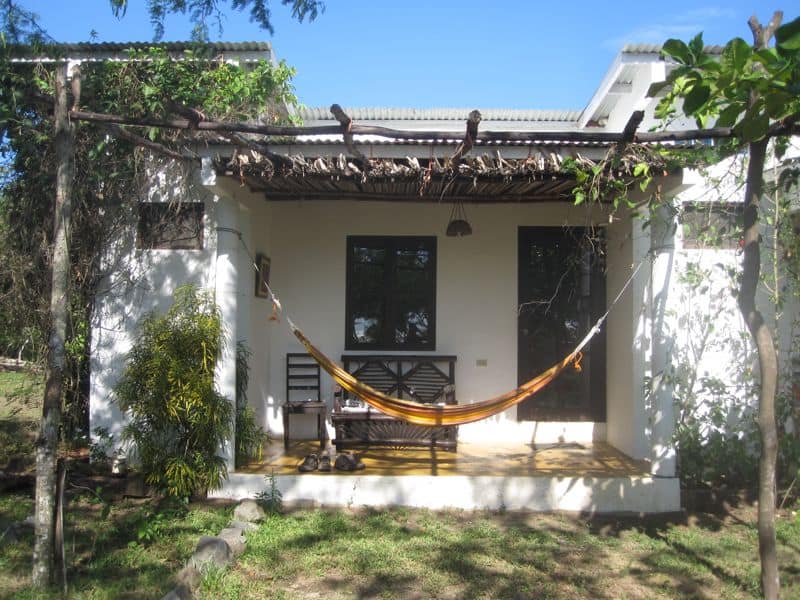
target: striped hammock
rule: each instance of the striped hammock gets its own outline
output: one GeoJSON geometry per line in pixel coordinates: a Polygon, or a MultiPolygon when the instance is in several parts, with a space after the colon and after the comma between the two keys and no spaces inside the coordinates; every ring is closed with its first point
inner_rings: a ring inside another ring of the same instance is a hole
{"type": "Polygon", "coordinates": [[[496,415],[521,402],[546,386],[571,364],[580,371],[581,351],[600,329],[601,319],[575,349],[563,359],[545,371],[514,390],[493,398],[475,403],[460,405],[433,405],[395,398],[383,393],[360,381],[325,355],[289,320],[289,325],[292,331],[309,353],[319,364],[342,388],[361,399],[374,408],[388,415],[414,424],[426,426],[461,425],[481,420],[496,415]]]}

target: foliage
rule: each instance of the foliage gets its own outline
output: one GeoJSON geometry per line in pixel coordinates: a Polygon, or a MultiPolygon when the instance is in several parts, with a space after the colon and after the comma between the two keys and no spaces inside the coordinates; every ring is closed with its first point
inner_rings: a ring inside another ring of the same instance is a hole
{"type": "Polygon", "coordinates": [[[668,90],[657,106],[656,117],[667,119],[676,114],[677,100],[682,99],[681,111],[694,118],[700,128],[706,127],[713,121],[717,127],[732,127],[735,134],[735,143],[756,141],[767,137],[771,124],[789,119],[796,121],[800,113],[800,17],[775,30],[775,47],[756,49],[740,38],[734,38],[726,44],[719,59],[705,51],[702,34],[699,34],[688,43],[671,38],[664,43],[662,53],[677,62],[678,66],[670,72],[666,81],[651,86],[650,93],[654,94],[664,89],[668,90]],[[751,106],[751,97],[756,100],[751,106]]]}
{"type": "MultiPolygon", "coordinates": [[[[21,351],[28,360],[42,361],[46,348],[49,300],[50,254],[53,226],[52,200],[55,187],[55,160],[52,142],[51,103],[35,99],[53,91],[53,74],[41,65],[12,63],[11,58],[21,52],[44,50],[0,44],[0,149],[6,168],[0,183],[0,317],[0,352],[14,354],[21,351]]],[[[75,154],[76,163],[72,210],[70,316],[66,343],[67,371],[63,436],[68,439],[88,434],[88,354],[90,322],[96,290],[111,269],[121,267],[104,259],[112,242],[122,238],[136,217],[133,199],[140,197],[147,156],[130,141],[113,136],[102,126],[83,124],[77,128],[75,154]]],[[[93,109],[139,116],[168,116],[177,103],[200,108],[208,118],[241,119],[258,117],[276,123],[288,119],[283,106],[296,104],[291,82],[294,71],[283,63],[276,65],[262,61],[241,68],[199,48],[180,57],[170,57],[160,48],[134,52],[129,61],[83,63],[81,103],[93,109]]],[[[177,135],[152,130],[149,137],[177,147],[185,141],[177,135]]],[[[58,57],[59,47],[47,47],[46,52],[58,57]]]]}
{"type": "MultiPolygon", "coordinates": [[[[209,36],[207,20],[212,17],[217,23],[217,30],[221,35],[224,12],[219,5],[221,0],[149,0],[148,9],[156,40],[162,39],[164,34],[164,22],[167,15],[173,13],[188,14],[194,26],[192,38],[201,41],[207,40],[209,36]]],[[[231,8],[240,11],[250,8],[250,20],[271,34],[275,32],[272,26],[272,17],[269,0],[230,0],[231,8]]],[[[306,17],[311,21],[315,20],[320,13],[324,11],[324,3],[320,0],[281,0],[281,4],[291,7],[292,16],[302,23],[306,17]]],[[[110,0],[114,14],[119,17],[124,15],[127,9],[128,0],[110,0]]]]}
{"type": "Polygon", "coordinates": [[[133,442],[147,482],[171,496],[181,498],[219,488],[227,474],[225,459],[216,454],[230,434],[232,415],[231,403],[215,390],[214,370],[221,348],[219,309],[208,294],[189,286],[182,286],[175,291],[173,304],[165,315],[150,314],[145,318],[122,377],[115,391],[118,405],[131,416],[124,436],[133,442]]]}
{"type": "Polygon", "coordinates": [[[263,456],[263,446],[268,440],[268,436],[256,422],[254,409],[248,405],[246,393],[249,380],[249,360],[252,353],[245,343],[241,340],[237,342],[236,355],[236,416],[235,423],[236,463],[237,467],[246,463],[260,460],[263,456]]]}
{"type": "Polygon", "coordinates": [[[283,500],[282,493],[278,487],[274,471],[264,478],[267,484],[266,488],[256,494],[256,500],[262,507],[266,511],[272,513],[281,513],[283,506],[283,500]]]}

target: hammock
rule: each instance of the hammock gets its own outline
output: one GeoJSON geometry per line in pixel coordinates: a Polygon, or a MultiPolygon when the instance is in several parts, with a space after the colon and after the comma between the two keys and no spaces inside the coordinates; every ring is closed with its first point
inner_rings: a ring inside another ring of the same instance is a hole
{"type": "Polygon", "coordinates": [[[289,320],[289,325],[293,333],[322,368],[344,389],[360,398],[376,409],[386,414],[414,424],[426,426],[461,425],[481,420],[500,413],[522,401],[545,387],[573,362],[580,371],[581,351],[600,329],[605,314],[590,332],[569,355],[542,373],[514,390],[490,399],[470,404],[460,405],[433,405],[395,398],[385,394],[360,381],[325,355],[289,320]]]}

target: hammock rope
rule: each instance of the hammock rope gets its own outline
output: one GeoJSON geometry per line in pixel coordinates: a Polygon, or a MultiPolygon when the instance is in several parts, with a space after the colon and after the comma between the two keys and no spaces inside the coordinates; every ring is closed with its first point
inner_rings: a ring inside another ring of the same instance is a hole
{"type": "MultiPolygon", "coordinates": [[[[305,334],[285,315],[290,330],[319,365],[345,390],[361,399],[374,408],[388,415],[416,425],[436,426],[462,425],[482,420],[498,414],[516,405],[544,388],[572,363],[579,372],[583,350],[600,330],[610,312],[633,281],[646,261],[646,257],[640,261],[605,312],[585,336],[566,357],[535,377],[513,390],[489,399],[469,404],[453,405],[426,404],[392,397],[360,381],[317,348],[305,334]]],[[[273,312],[283,313],[282,305],[266,281],[262,281],[273,304],[273,312]]],[[[251,259],[251,255],[239,231],[226,228],[217,228],[236,234],[251,259]]],[[[258,274],[258,267],[254,259],[252,263],[258,274]]]]}

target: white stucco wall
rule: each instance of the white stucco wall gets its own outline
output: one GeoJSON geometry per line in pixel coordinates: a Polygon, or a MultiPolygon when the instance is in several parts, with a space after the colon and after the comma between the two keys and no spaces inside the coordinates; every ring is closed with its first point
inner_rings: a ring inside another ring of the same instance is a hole
{"type": "MultiPolygon", "coordinates": [[[[458,402],[467,403],[485,399],[512,389],[517,386],[517,227],[524,225],[582,225],[607,221],[605,216],[566,204],[471,206],[467,209],[475,234],[464,238],[449,238],[443,235],[451,205],[407,204],[347,201],[266,203],[267,209],[255,208],[253,214],[264,211],[261,223],[272,227],[251,227],[252,247],[263,247],[272,258],[271,285],[280,298],[285,312],[325,353],[337,360],[344,351],[346,243],[347,235],[437,235],[437,342],[434,354],[457,354],[456,376],[458,402]]],[[[250,335],[254,345],[270,340],[262,355],[268,366],[268,372],[251,374],[251,401],[264,410],[266,426],[273,432],[282,433],[281,407],[285,394],[285,353],[303,351],[283,323],[268,322],[261,308],[268,309],[270,303],[254,299],[250,335]]],[[[461,439],[514,439],[526,441],[588,441],[605,438],[605,424],[590,423],[517,423],[515,408],[495,418],[460,428],[461,439]]],[[[332,381],[325,374],[321,394],[331,404],[332,381]]],[[[292,434],[313,436],[313,423],[310,417],[303,433],[302,423],[292,434]]]]}
{"type": "MultiPolygon", "coordinates": [[[[97,428],[107,428],[118,444],[124,420],[113,400],[113,390],[122,372],[127,354],[133,343],[143,316],[153,311],[163,312],[170,306],[174,290],[181,285],[191,283],[208,290],[214,290],[215,282],[217,199],[197,181],[195,175],[176,167],[153,176],[143,187],[147,191],[139,200],[145,202],[163,202],[178,201],[203,202],[205,206],[204,229],[204,248],[200,250],[136,250],[136,228],[134,219],[126,235],[117,240],[104,258],[104,266],[109,273],[99,286],[92,323],[91,340],[90,409],[90,429],[93,434],[97,428]]],[[[132,219],[137,215],[134,209],[132,219]]]]}

